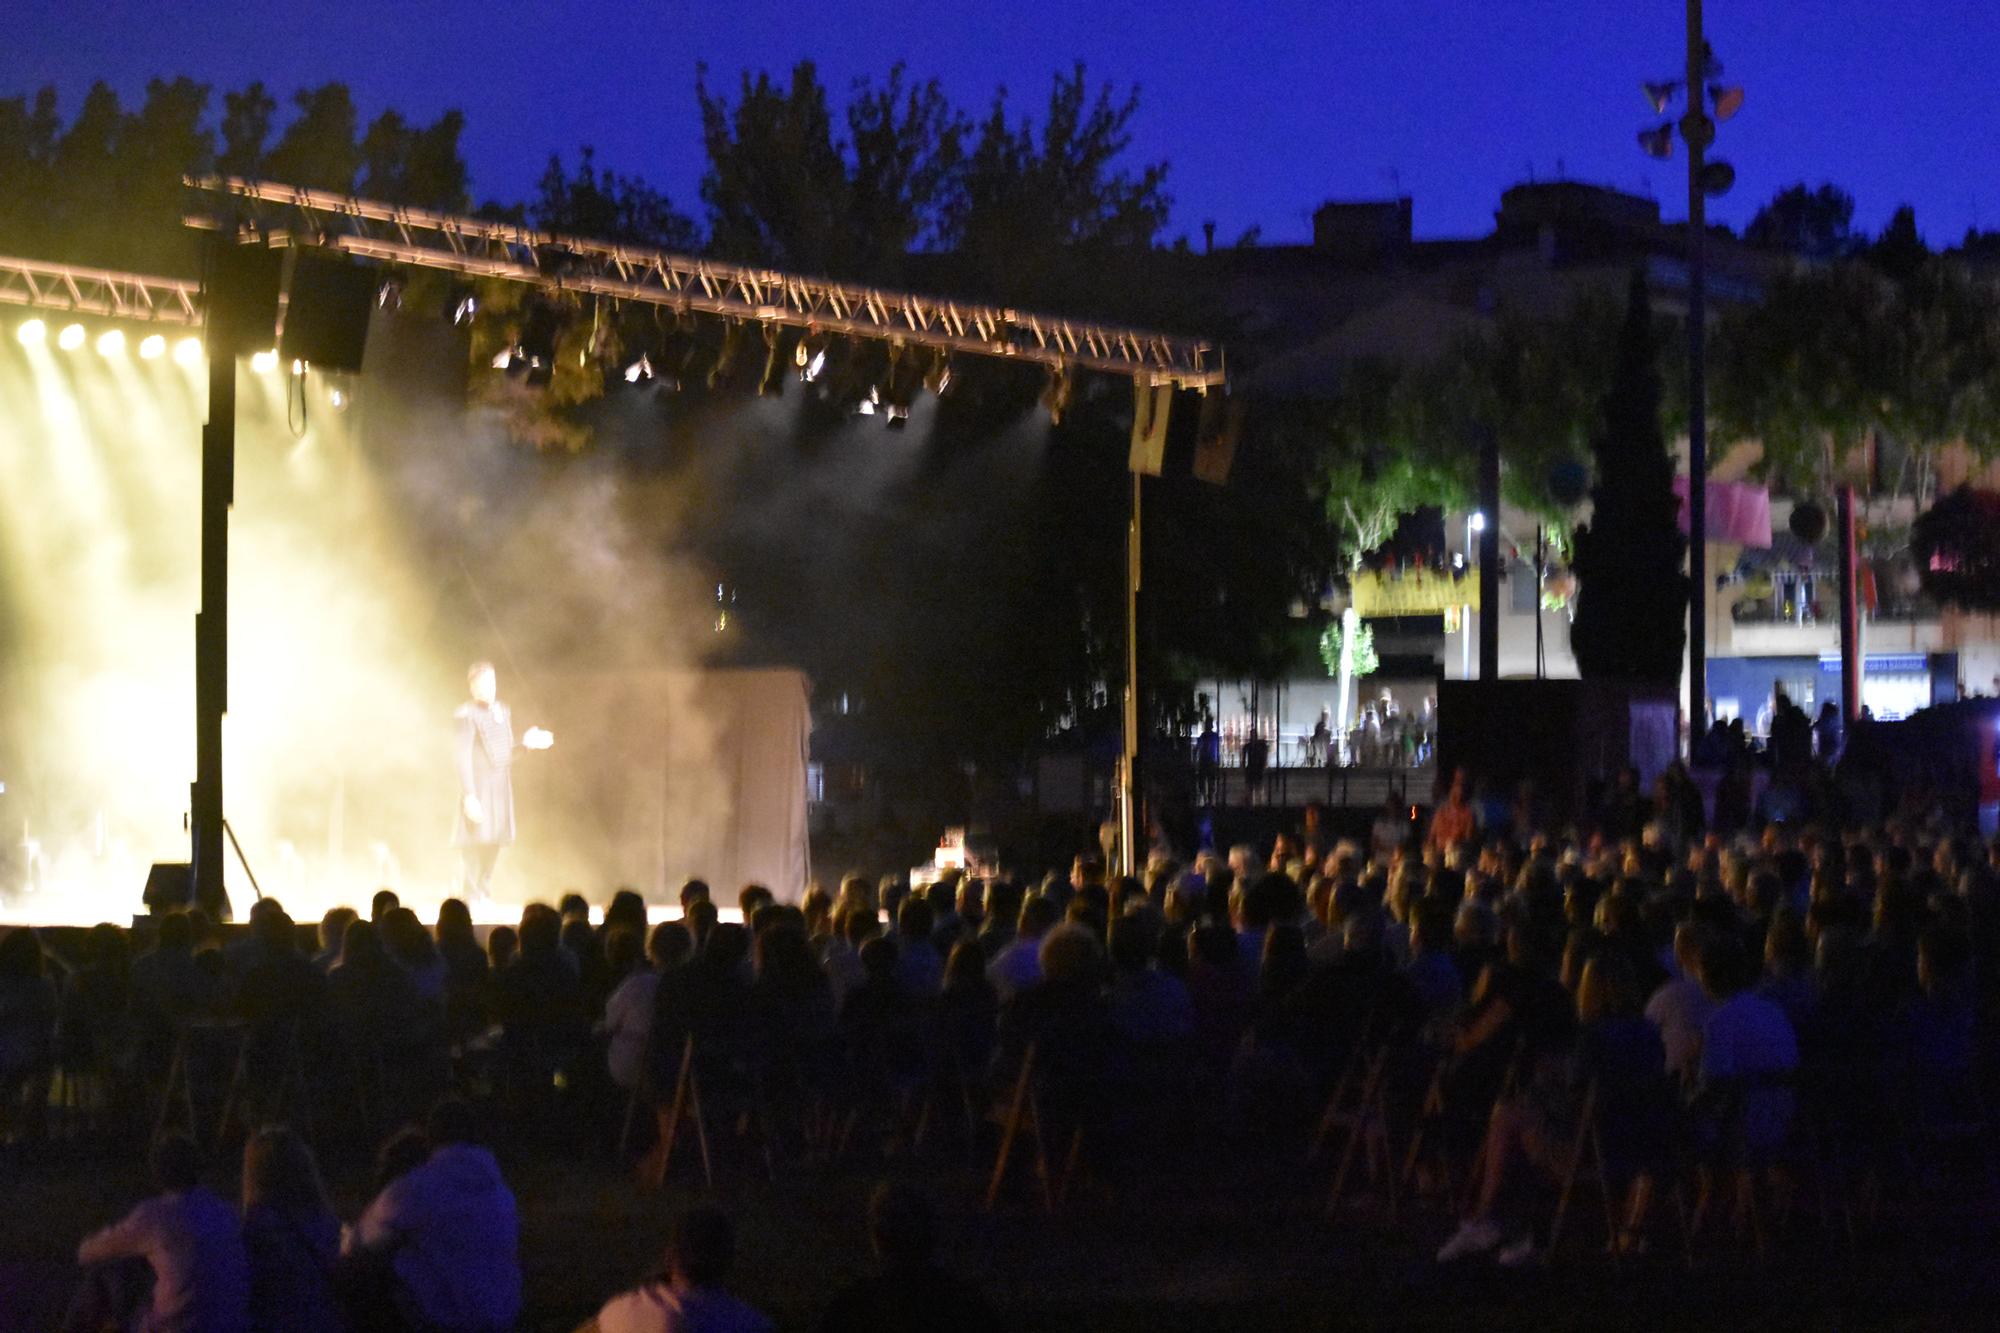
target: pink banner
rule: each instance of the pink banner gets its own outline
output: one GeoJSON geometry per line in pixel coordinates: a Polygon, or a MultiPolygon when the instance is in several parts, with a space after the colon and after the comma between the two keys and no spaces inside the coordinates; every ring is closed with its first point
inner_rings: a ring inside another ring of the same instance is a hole
{"type": "MultiPolygon", "coordinates": [[[[1772,534],[1769,491],[1766,487],[1750,483],[1709,480],[1706,487],[1707,540],[1714,543],[1730,543],[1755,548],[1769,548],[1772,544],[1772,534]]],[[[1672,484],[1679,503],[1679,524],[1684,533],[1689,530],[1688,502],[1689,478],[1678,474],[1672,484]]]]}

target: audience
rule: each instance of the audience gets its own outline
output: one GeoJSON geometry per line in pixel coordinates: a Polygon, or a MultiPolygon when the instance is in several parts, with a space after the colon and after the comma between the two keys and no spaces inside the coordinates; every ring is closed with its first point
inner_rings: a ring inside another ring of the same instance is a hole
{"type": "Polygon", "coordinates": [[[763,1315],[728,1291],[723,1285],[734,1263],[735,1241],[733,1224],[719,1209],[703,1206],[688,1210],[675,1219],[659,1275],[607,1302],[595,1319],[595,1333],[766,1333],[773,1326],[763,1315]]]}
{"type": "Polygon", "coordinates": [[[150,1161],[157,1194],[137,1205],[123,1219],[83,1239],[76,1257],[86,1271],[85,1286],[69,1322],[72,1328],[102,1327],[107,1320],[152,1333],[239,1333],[250,1328],[251,1281],[243,1225],[236,1209],[200,1184],[201,1158],[191,1139],[171,1135],[156,1142],[150,1161]],[[150,1292],[144,1275],[132,1270],[133,1262],[150,1271],[150,1292]]]}
{"type": "Polygon", "coordinates": [[[935,1260],[935,1227],[929,1203],[909,1186],[886,1182],[876,1188],[869,1205],[869,1233],[879,1270],[847,1286],[836,1296],[820,1324],[821,1333],[931,1333],[940,1329],[958,1333],[987,1333],[1000,1327],[993,1311],[975,1287],[943,1270],[935,1260]]]}

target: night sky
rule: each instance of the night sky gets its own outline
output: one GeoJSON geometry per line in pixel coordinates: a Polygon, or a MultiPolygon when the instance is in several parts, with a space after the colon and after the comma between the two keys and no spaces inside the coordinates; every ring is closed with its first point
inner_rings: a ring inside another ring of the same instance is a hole
{"type": "MultiPolygon", "coordinates": [[[[342,79],[354,88],[364,118],[390,105],[425,120],[451,105],[465,110],[475,198],[522,198],[553,150],[594,143],[601,164],[643,176],[693,213],[701,164],[693,80],[698,60],[726,84],[744,67],[782,71],[811,56],[834,91],[901,58],[976,111],[1003,82],[1022,111],[1041,107],[1052,71],[1083,57],[1095,78],[1142,85],[1135,152],[1171,161],[1172,232],[1194,235],[1212,218],[1223,242],[1258,224],[1267,242],[1305,238],[1309,209],[1325,198],[1411,193],[1420,236],[1481,235],[1506,184],[1563,175],[1676,198],[1681,165],[1643,158],[1633,135],[1652,121],[1637,84],[1679,67],[1683,20],[1679,0],[1491,0],[1261,3],[1250,0],[868,0],[858,3],[752,0],[689,5],[348,0],[341,4],[102,0],[14,6],[0,50],[0,94],[56,82],[67,114],[99,76],[136,99],[149,75],[185,73],[227,88],[261,77],[283,97],[304,84],[342,79]]],[[[1738,167],[1738,185],[1715,214],[1738,227],[1781,185],[1833,179],[1857,198],[1856,224],[1877,230],[1898,202],[1912,202],[1932,243],[1954,243],[1969,225],[2000,229],[2000,102],[1995,99],[2000,7],[1984,0],[1816,0],[1811,4],[1710,0],[1708,29],[1729,81],[1748,86],[1746,109],[1723,130],[1719,152],[1738,167]]]]}

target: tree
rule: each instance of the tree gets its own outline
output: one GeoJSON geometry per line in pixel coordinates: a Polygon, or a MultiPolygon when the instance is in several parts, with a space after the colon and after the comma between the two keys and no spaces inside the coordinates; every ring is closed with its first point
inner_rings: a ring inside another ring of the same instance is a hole
{"type": "Polygon", "coordinates": [[[529,212],[536,227],[559,234],[685,252],[696,248],[699,237],[693,222],[674,207],[670,199],[638,178],[595,167],[593,147],[582,146],[575,174],[567,172],[560,157],[553,153],[539,184],[537,196],[529,212]]]}
{"type": "Polygon", "coordinates": [[[392,107],[372,122],[361,140],[361,192],[371,199],[446,212],[461,212],[467,206],[469,174],[458,147],[465,116],[458,110],[448,110],[428,128],[411,124],[392,107]]]}
{"type": "Polygon", "coordinates": [[[1574,568],[1581,586],[1570,640],[1584,678],[1664,685],[1678,678],[1684,647],[1689,585],[1682,568],[1687,543],[1678,526],[1678,503],[1672,487],[1674,465],[1662,439],[1656,337],[1643,272],[1635,272],[1618,341],[1613,381],[1605,398],[1603,427],[1595,443],[1596,471],[1591,522],[1576,533],[1574,568]]]}
{"type": "Polygon", "coordinates": [[[356,140],[358,117],[349,89],[344,84],[330,83],[298,92],[293,99],[300,115],[290,124],[260,166],[260,173],[278,183],[352,195],[363,158],[356,140]]]}
{"type": "Polygon", "coordinates": [[[701,184],[714,252],[725,258],[826,274],[843,258],[843,230],[849,207],[849,183],[825,90],[811,61],[800,61],[782,86],[761,71],[754,79],[745,71],[734,104],[709,90],[706,66],[698,67],[697,86],[708,165],[701,184]]]}
{"type": "Polygon", "coordinates": [[[1757,248],[1780,251],[1819,261],[1833,260],[1850,254],[1857,244],[1851,228],[1854,205],[1852,197],[1831,184],[1823,184],[1810,191],[1803,182],[1784,188],[1756,214],[1744,232],[1744,241],[1757,248]]]}
{"type": "Polygon", "coordinates": [[[1934,599],[1973,612],[2000,613],[2000,496],[1963,485],[1916,519],[1911,530],[1910,546],[1924,592],[1934,599]]]}
{"type": "Polygon", "coordinates": [[[276,101],[261,81],[254,81],[240,92],[224,92],[224,114],[220,126],[222,146],[216,162],[217,170],[223,175],[246,178],[255,177],[261,173],[266,145],[276,111],[276,101]]]}
{"type": "Polygon", "coordinates": [[[945,210],[943,239],[965,261],[967,278],[999,298],[1044,297],[1087,275],[1093,254],[1148,248],[1154,243],[1169,214],[1165,163],[1150,163],[1133,170],[1120,165],[1131,141],[1130,127],[1140,105],[1136,88],[1117,98],[1108,83],[1092,94],[1082,63],[1055,77],[1042,121],[1009,122],[1006,89],[997,92],[966,161],[963,184],[945,210]]]}
{"type": "Polygon", "coordinates": [[[1913,278],[1930,256],[1930,252],[1917,229],[1913,207],[1905,203],[1897,208],[1881,234],[1867,250],[1866,257],[1871,264],[1896,281],[1905,282],[1913,278]]]}

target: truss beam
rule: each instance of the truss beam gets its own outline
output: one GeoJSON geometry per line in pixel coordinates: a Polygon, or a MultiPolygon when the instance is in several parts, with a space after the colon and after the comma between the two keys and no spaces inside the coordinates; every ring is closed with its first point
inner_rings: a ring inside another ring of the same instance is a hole
{"type": "Polygon", "coordinates": [[[666,306],[677,310],[858,336],[950,351],[1086,369],[1189,388],[1220,386],[1226,378],[1220,351],[1202,340],[811,278],[640,248],[565,237],[500,223],[397,206],[297,187],[232,178],[189,179],[189,187],[218,199],[218,214],[234,214],[234,224],[271,239],[333,247],[365,259],[524,282],[544,288],[666,306]]]}
{"type": "Polygon", "coordinates": [[[144,322],[192,326],[203,323],[199,283],[0,256],[0,304],[144,322]]]}

